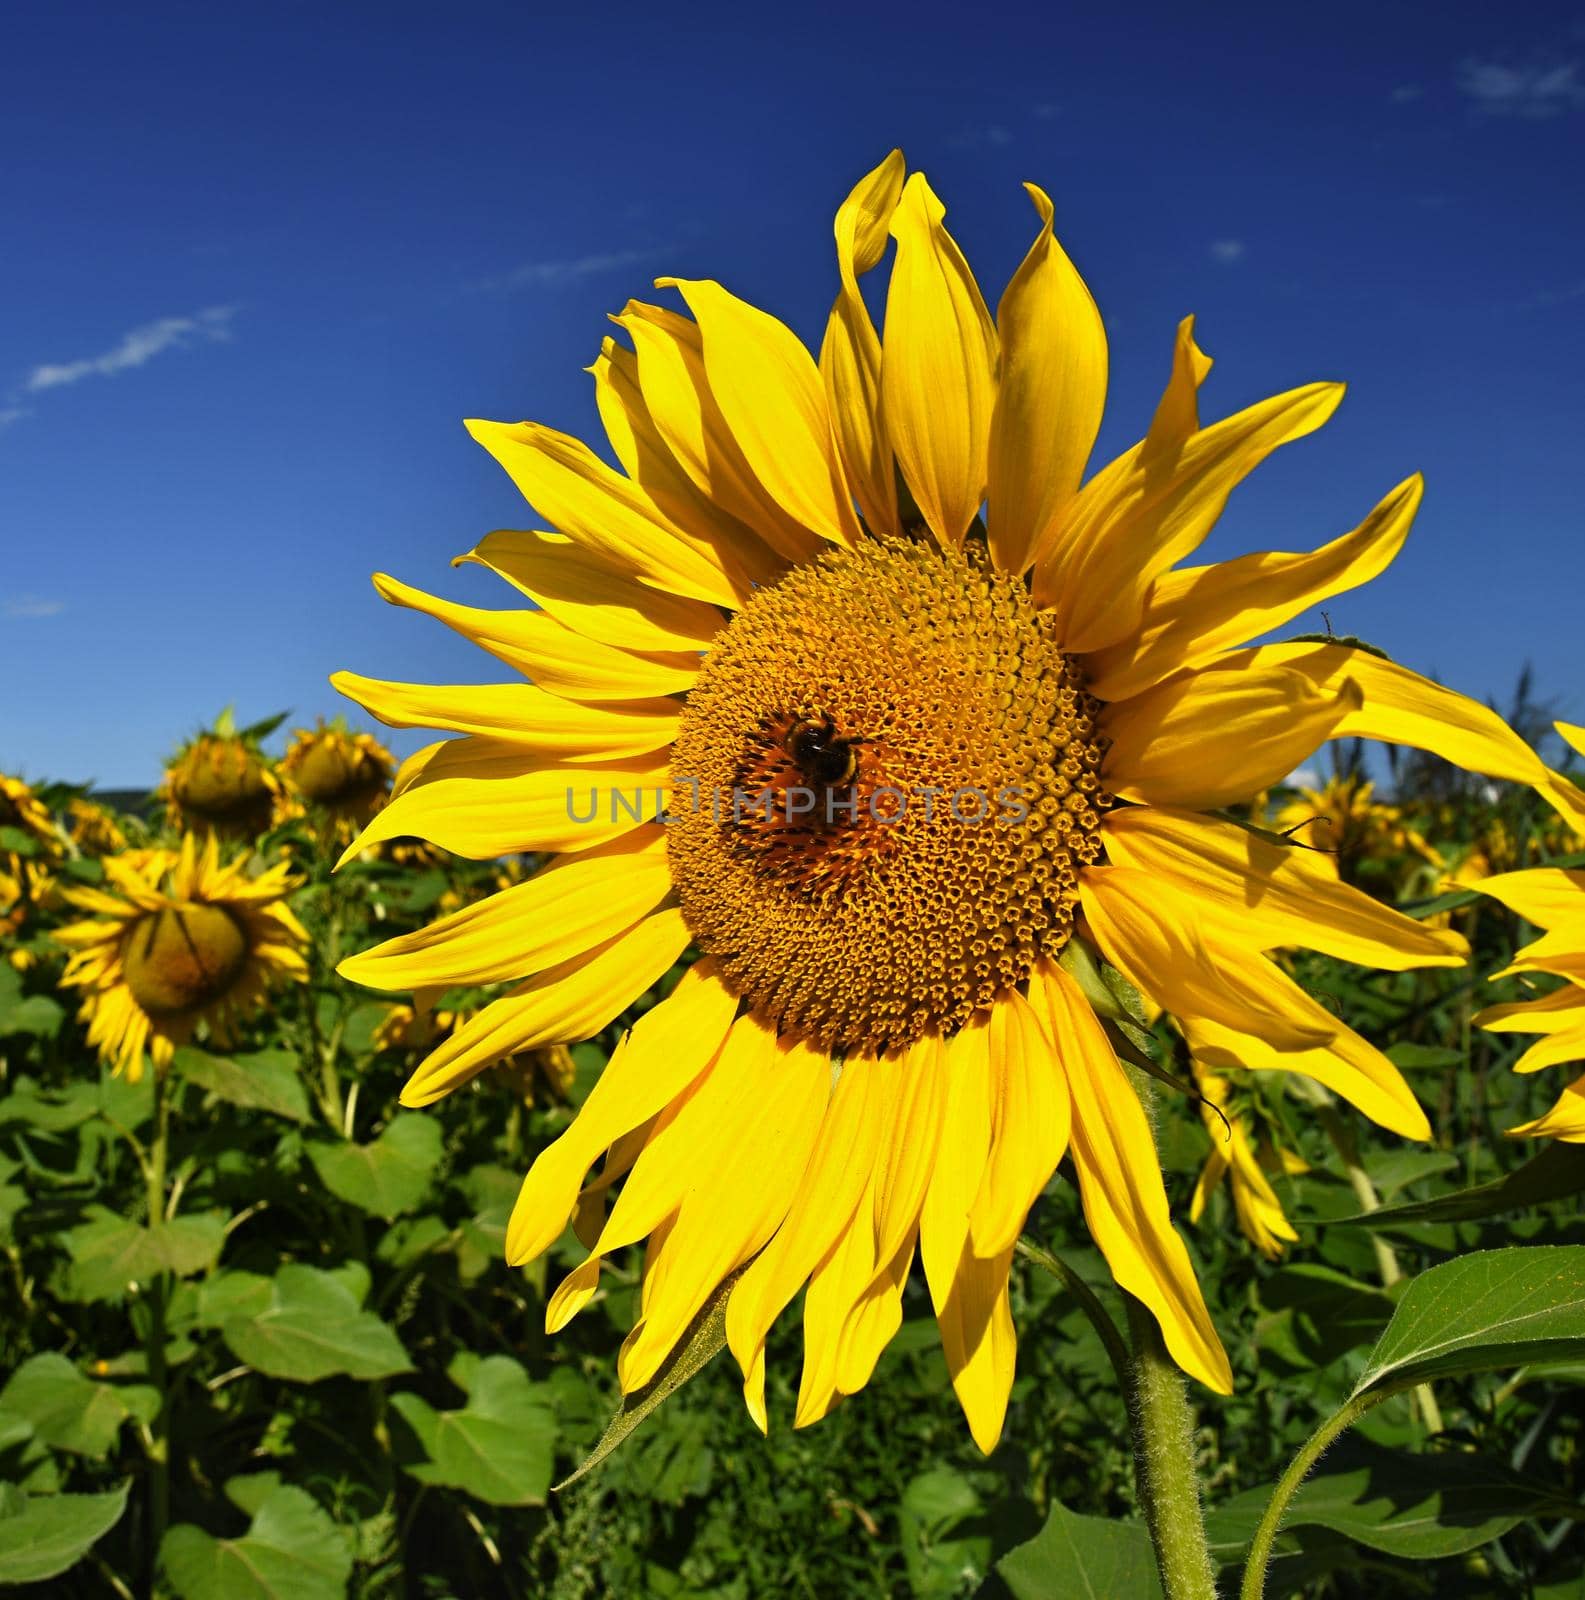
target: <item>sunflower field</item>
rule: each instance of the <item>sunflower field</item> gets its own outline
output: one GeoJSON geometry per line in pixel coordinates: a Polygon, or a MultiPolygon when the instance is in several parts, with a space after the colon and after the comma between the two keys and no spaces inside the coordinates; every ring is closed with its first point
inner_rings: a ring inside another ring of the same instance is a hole
{"type": "Polygon", "coordinates": [[[510,682],[429,687],[337,672],[335,686],[385,726],[447,734],[401,761],[367,728],[220,716],[172,751],[156,794],[107,796],[17,772],[0,776],[0,1584],[64,1595],[249,1600],[395,1596],[986,1596],[1017,1600],[1417,1596],[1585,1600],[1585,996],[1585,729],[1550,719],[1526,683],[1503,715],[1399,665],[1387,640],[1273,633],[1391,562],[1420,504],[1413,476],[1329,545],[1186,567],[1241,478],[1332,415],[1342,386],[1311,383],[1212,422],[1201,418],[1208,361],[1188,319],[1175,331],[1164,394],[1133,450],[1091,469],[1107,378],[1105,329],[1034,185],[1035,239],[992,314],[927,182],[894,151],[837,211],[837,299],[818,359],[778,321],[707,280],[660,280],[687,309],[630,302],[591,370],[615,465],[539,423],[468,425],[553,530],[488,533],[467,558],[504,580],[500,610],[456,604],[378,575],[381,598],[444,623],[509,670],[510,682]],[[893,251],[880,328],[858,286],[893,251]]]}

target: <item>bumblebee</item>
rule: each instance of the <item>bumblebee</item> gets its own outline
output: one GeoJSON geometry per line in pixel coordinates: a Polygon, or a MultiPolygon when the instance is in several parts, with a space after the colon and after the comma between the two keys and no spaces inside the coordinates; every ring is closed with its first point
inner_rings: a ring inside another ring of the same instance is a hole
{"type": "Polygon", "coordinates": [[[802,719],[796,720],[786,734],[785,749],[812,787],[838,788],[850,784],[857,775],[859,746],[865,741],[838,735],[833,719],[827,714],[818,724],[802,719]]]}

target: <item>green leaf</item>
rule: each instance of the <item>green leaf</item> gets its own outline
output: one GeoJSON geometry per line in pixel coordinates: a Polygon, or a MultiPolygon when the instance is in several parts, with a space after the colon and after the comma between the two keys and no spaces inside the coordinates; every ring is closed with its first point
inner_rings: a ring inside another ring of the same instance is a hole
{"type": "Polygon", "coordinates": [[[68,1570],[121,1519],[127,1503],[129,1484],[103,1494],[27,1495],[7,1484],[0,1496],[0,1584],[26,1584],[50,1578],[68,1570]]]}
{"type": "Polygon", "coordinates": [[[264,1051],[234,1059],[216,1057],[191,1047],[177,1051],[172,1066],[185,1080],[231,1104],[247,1109],[259,1109],[301,1124],[311,1120],[310,1108],[294,1055],[286,1051],[264,1051]]]}
{"type": "Polygon", "coordinates": [[[1397,1390],[1439,1376],[1550,1361],[1573,1361],[1585,1357],[1585,1246],[1530,1246],[1475,1252],[1431,1268],[1410,1281],[1388,1326],[1368,1358],[1353,1395],[1385,1389],[1397,1390]]]}
{"type": "Polygon", "coordinates": [[[469,1398],[461,1410],[436,1411],[414,1392],[393,1394],[389,1405],[407,1424],[413,1439],[395,1441],[397,1463],[420,1482],[464,1491],[478,1499],[497,1506],[543,1505],[552,1477],[556,1421],[547,1401],[535,1390],[522,1366],[507,1356],[480,1358],[465,1356],[452,1363],[451,1377],[469,1398]]]}
{"type": "Polygon", "coordinates": [[[599,1465],[661,1405],[668,1397],[702,1370],[725,1346],[726,1305],[732,1288],[741,1273],[734,1273],[716,1289],[649,1384],[624,1398],[588,1457],[566,1478],[553,1487],[559,1493],[599,1465]]]}
{"type": "Polygon", "coordinates": [[[940,1466],[914,1477],[905,1488],[899,1507],[900,1541],[908,1574],[910,1594],[921,1600],[943,1600],[964,1592],[965,1582],[983,1579],[990,1563],[991,1539],[984,1518],[984,1505],[972,1484],[959,1472],[940,1466]]]}
{"type": "Polygon", "coordinates": [[[65,1010],[57,1001],[45,995],[33,995],[8,1008],[0,1018],[0,1036],[26,1035],[46,1039],[54,1038],[65,1016],[65,1010]]]}
{"type": "Polygon", "coordinates": [[[225,1240],[225,1217],[219,1213],[204,1213],[170,1219],[150,1226],[129,1222],[104,1208],[95,1206],[94,1219],[68,1231],[63,1238],[72,1260],[68,1286],[70,1298],[90,1302],[121,1296],[132,1284],[146,1284],[163,1272],[183,1277],[209,1270],[217,1260],[225,1240]]]}
{"type": "MultiPolygon", "coordinates": [[[[1517,1475],[1500,1464],[1463,1454],[1410,1455],[1356,1442],[1345,1453],[1359,1465],[1311,1477],[1295,1494],[1284,1518],[1284,1528],[1315,1525],[1392,1556],[1423,1561],[1459,1554],[1491,1541],[1529,1517],[1578,1517],[1581,1510],[1549,1484],[1517,1475]]],[[[1209,1538],[1224,1565],[1237,1560],[1247,1545],[1271,1491],[1268,1486],[1246,1492],[1212,1511],[1207,1520],[1209,1538]]]]}
{"type": "Polygon", "coordinates": [[[221,1335],[238,1360],[267,1375],[299,1382],[313,1382],[342,1373],[360,1379],[385,1378],[412,1368],[396,1333],[374,1313],[362,1310],[360,1300],[337,1274],[301,1265],[284,1266],[272,1279],[268,1303],[260,1309],[227,1318],[221,1322],[221,1335]]]}
{"type": "Polygon", "coordinates": [[[263,1497],[245,1536],[220,1540],[190,1523],[169,1528],[160,1546],[160,1559],[168,1580],[182,1600],[343,1600],[354,1562],[351,1546],[329,1515],[306,1491],[291,1485],[276,1485],[263,1497]]]}
{"type": "Polygon", "coordinates": [[[1262,1348],[1298,1367],[1323,1367],[1351,1349],[1374,1341],[1395,1311],[1395,1302],[1377,1286],[1360,1282],[1331,1268],[1315,1263],[1299,1263],[1273,1271],[1260,1288],[1261,1304],[1268,1314],[1257,1324],[1257,1339],[1262,1348]]]}
{"type": "Polygon", "coordinates": [[[1011,1550],[995,1568],[1015,1600],[1159,1600],[1162,1593],[1151,1539],[1144,1523],[1082,1516],[1054,1503],[1045,1525],[1035,1538],[1011,1550]]]}
{"type": "Polygon", "coordinates": [[[1585,1145],[1558,1141],[1547,1143],[1538,1154],[1502,1178],[1425,1201],[1408,1203],[1340,1219],[1344,1223],[1376,1228],[1408,1223],[1469,1221],[1479,1219],[1530,1206],[1539,1205],[1585,1192],[1585,1145]]]}
{"type": "Polygon", "coordinates": [[[316,1143],[307,1152],[325,1187],[338,1198],[370,1214],[388,1220],[415,1208],[427,1193],[444,1150],[439,1121],[422,1113],[396,1116],[376,1140],[366,1146],[350,1142],[316,1143]]]}
{"type": "Polygon", "coordinates": [[[40,1438],[53,1447],[98,1459],[107,1456],[125,1420],[135,1416],[147,1421],[156,1414],[161,1400],[158,1391],[145,1386],[120,1387],[92,1380],[60,1352],[51,1352],[35,1355],[18,1368],[0,1394],[0,1407],[27,1420],[40,1438]]]}
{"type": "MultiPolygon", "coordinates": [[[[97,1085],[84,1082],[74,1084],[62,1091],[40,1091],[38,1085],[28,1078],[17,1078],[9,1094],[0,1099],[0,1124],[21,1123],[45,1132],[58,1133],[79,1126],[96,1114],[99,1099],[97,1085]]],[[[0,962],[0,971],[10,971],[0,962]]]]}

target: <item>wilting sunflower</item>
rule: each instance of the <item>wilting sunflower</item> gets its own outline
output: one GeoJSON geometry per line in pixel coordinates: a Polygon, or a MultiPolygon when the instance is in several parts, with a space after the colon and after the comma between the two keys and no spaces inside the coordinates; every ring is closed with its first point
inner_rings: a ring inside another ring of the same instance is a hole
{"type": "Polygon", "coordinates": [[[1254,1112],[1226,1078],[1196,1066],[1195,1076],[1202,1098],[1200,1104],[1202,1122],[1213,1144],[1197,1181],[1190,1206],[1190,1222],[1199,1222],[1216,1191],[1226,1177],[1241,1232],[1269,1259],[1278,1259],[1297,1236],[1271,1183],[1270,1176],[1291,1176],[1309,1171],[1306,1161],[1278,1144],[1270,1129],[1253,1130],[1254,1112]]]}
{"type": "MultiPolygon", "coordinates": [[[[1562,1063],[1585,1061],[1585,871],[1541,867],[1491,877],[1473,886],[1543,930],[1543,936],[1517,951],[1511,964],[1493,977],[1549,975],[1563,980],[1556,989],[1536,999],[1495,1005],[1477,1014],[1473,1021],[1490,1031],[1541,1035],[1514,1063],[1517,1072],[1531,1072],[1562,1063]]],[[[1584,1074],[1568,1085],[1552,1108],[1541,1117],[1506,1130],[1513,1136],[1549,1137],[1585,1144],[1585,1078],[1584,1074]]],[[[1558,795],[1554,788],[1553,802],[1573,831],[1585,827],[1585,796],[1558,795]]],[[[1556,728],[1574,749],[1585,755],[1585,728],[1559,723],[1556,728]]]]}
{"type": "Polygon", "coordinates": [[[397,764],[393,755],[370,733],[352,733],[340,718],[328,723],[321,719],[314,729],[297,729],[281,763],[281,773],[287,784],[311,804],[337,819],[362,825],[384,801],[397,764]]]}
{"type": "Polygon", "coordinates": [[[1051,201],[1031,185],[1041,227],[992,318],[927,182],[895,153],[859,183],[835,218],[839,290],[817,362],[785,326],[712,281],[669,280],[688,312],[630,302],[591,371],[618,472],[576,440],[537,423],[469,423],[554,531],[494,532],[471,554],[533,603],[505,612],[454,604],[378,575],[381,596],[438,618],[532,681],[439,688],[339,675],[339,688],[388,723],[462,733],[413,757],[355,849],[409,833],[473,859],[530,850],[554,857],[534,878],[343,963],[344,975],[376,988],[516,982],[429,1055],[405,1089],[408,1105],[430,1104],[510,1052],[596,1034],[695,945],[700,958],[622,1040],[572,1126],[533,1163],[508,1230],[512,1262],[544,1252],[575,1214],[590,1252],[548,1306],[554,1330],[591,1298],[604,1255],[648,1239],[641,1315],[618,1361],[626,1392],[650,1382],[693,1318],[735,1271],[726,1329],[761,1427],[766,1330],[806,1283],[800,1424],[862,1387],[901,1319],[901,1292],[918,1248],[956,1390],[982,1448],[998,1439],[1014,1369],[1009,1263],[1028,1208],[1067,1154],[1095,1241],[1186,1371],[1225,1392],[1231,1371],[1170,1214],[1147,1115],[1080,978],[1083,941],[1173,1017],[1204,1065],[1306,1072],[1395,1133],[1425,1138],[1427,1119],[1396,1068],[1266,959],[1288,944],[1387,969],[1460,962],[1460,937],[1426,930],[1343,884],[1319,861],[1215,814],[1282,778],[1329,738],[1355,735],[1414,743],[1476,768],[1541,782],[1545,766],[1493,713],[1369,652],[1327,640],[1235,648],[1386,567],[1421,497],[1418,478],[1397,486],[1356,529],[1317,550],[1184,568],[1238,482],[1275,448],[1320,426],[1342,398],[1339,384],[1312,383],[1202,427],[1197,394],[1210,364],[1183,323],[1164,395],[1143,441],[1083,482],[1106,390],[1107,343],[1093,299],[1053,236],[1051,201]],[[895,239],[882,334],[873,328],[857,280],[880,263],[895,239]],[[608,1219],[579,1195],[600,1156],[623,1183],[608,1219]]]}
{"type": "MultiPolygon", "coordinates": [[[[261,749],[258,728],[237,730],[229,707],[209,730],[202,731],[179,749],[167,768],[158,794],[165,802],[168,822],[172,828],[236,839],[253,840],[287,815],[290,803],[273,762],[261,749]]],[[[276,725],[274,721],[259,726],[269,729],[276,725]]]]}
{"type": "Polygon", "coordinates": [[[201,843],[192,835],[185,836],[180,851],[140,850],[105,859],[105,887],[65,889],[63,898],[91,916],[56,930],[55,937],[71,951],[61,982],[85,991],[79,1016],[88,1024],[88,1040],[113,1069],[135,1083],[141,1076],[146,1051],[160,1071],[200,1027],[221,1048],[233,1044],[235,1024],[258,1009],[272,983],[307,979],[302,951],[307,935],[283,898],[293,885],[283,864],[250,876],[246,856],[223,866],[213,833],[201,843]]]}

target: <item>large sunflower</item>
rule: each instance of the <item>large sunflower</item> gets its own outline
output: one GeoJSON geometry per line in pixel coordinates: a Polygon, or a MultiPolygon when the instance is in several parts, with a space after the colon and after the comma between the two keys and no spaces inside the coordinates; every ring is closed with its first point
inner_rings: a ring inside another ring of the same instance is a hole
{"type": "MultiPolygon", "coordinates": [[[[1495,1005],[1477,1014],[1473,1021],[1490,1031],[1541,1035],[1515,1062],[1515,1071],[1532,1072],[1554,1065],[1585,1061],[1585,871],[1543,867],[1501,874],[1472,885],[1544,931],[1543,936],[1517,951],[1511,964],[1493,978],[1515,975],[1556,977],[1563,982],[1541,998],[1495,1005]]],[[[1566,1087],[1552,1108],[1541,1117],[1507,1130],[1512,1136],[1549,1137],[1585,1144],[1585,1078],[1583,1074],[1566,1087]]],[[[1553,803],[1573,830],[1585,829],[1585,796],[1553,789],[1553,803]]],[[[1556,728],[1575,750],[1585,756],[1585,728],[1559,723],[1556,728]]]]}
{"type": "Polygon", "coordinates": [[[1186,1371],[1225,1392],[1231,1371],[1170,1214],[1146,1112],[1097,1012],[1089,946],[1174,1018],[1206,1065],[1304,1071],[1397,1134],[1426,1137],[1427,1119],[1395,1067],[1266,959],[1288,944],[1387,969],[1460,962],[1465,944],[1377,905],[1308,853],[1216,814],[1284,777],[1328,738],[1355,735],[1414,743],[1481,770],[1541,782],[1545,767],[1492,713],[1342,640],[1234,648],[1383,570],[1400,546],[1421,494],[1418,478],[1399,485],[1355,530],[1317,550],[1184,568],[1236,484],[1274,449],[1325,422],[1343,390],[1312,383],[1202,428],[1197,395],[1210,363],[1182,324],[1166,390],[1145,439],[1083,483],[1105,396],[1106,337],[1090,294],[1052,234],[1050,200],[1031,185],[1041,228],[992,318],[927,182],[895,153],[859,183],[835,218],[839,290],[817,363],[784,325],[711,281],[668,280],[690,313],[630,302],[591,370],[618,472],[576,440],[537,424],[469,423],[554,531],[491,533],[472,554],[533,604],[504,612],[452,604],[378,575],[380,595],[438,618],[532,681],[434,688],[338,675],[337,686],[388,723],[461,733],[412,757],[355,849],[409,833],[474,859],[527,850],[554,858],[533,879],[343,963],[344,975],[376,988],[516,983],[431,1053],[404,1091],[408,1105],[428,1105],[512,1051],[595,1034],[695,945],[702,958],[625,1036],[573,1125],[533,1163],[508,1230],[514,1263],[544,1252],[575,1214],[589,1254],[549,1303],[554,1330],[591,1298],[605,1254],[648,1239],[642,1310],[618,1362],[625,1391],[648,1383],[701,1308],[734,1271],[726,1330],[761,1427],[766,1330],[806,1283],[800,1424],[861,1388],[893,1331],[917,1247],[955,1387],[981,1447],[998,1439],[1014,1368],[1008,1265],[1028,1208],[1067,1154],[1095,1240],[1186,1371]],[[858,279],[879,263],[895,239],[882,336],[872,327],[858,279]],[[584,1180],[605,1154],[599,1189],[626,1173],[608,1219],[584,1180]]]}
{"type": "Polygon", "coordinates": [[[223,1047],[233,1043],[235,1023],[258,1009],[271,983],[307,979],[302,950],[307,935],[283,898],[293,885],[283,864],[250,876],[246,857],[222,866],[213,833],[202,844],[186,835],[179,852],[159,849],[130,851],[104,860],[105,888],[66,888],[64,898],[91,916],[56,930],[55,937],[71,951],[61,982],[85,991],[80,1016],[88,1025],[88,1038],[109,1065],[135,1083],[141,1076],[146,1052],[161,1071],[202,1024],[209,1038],[223,1047]]]}

